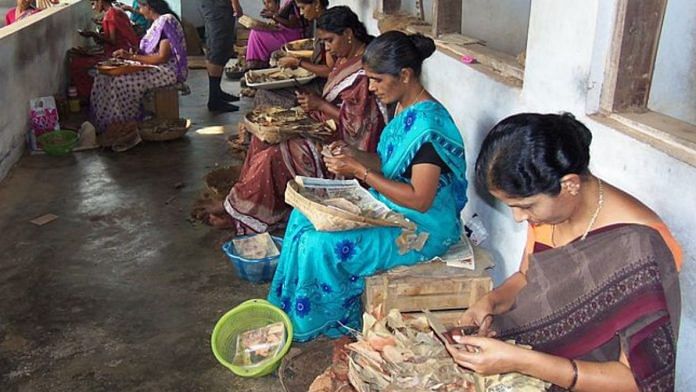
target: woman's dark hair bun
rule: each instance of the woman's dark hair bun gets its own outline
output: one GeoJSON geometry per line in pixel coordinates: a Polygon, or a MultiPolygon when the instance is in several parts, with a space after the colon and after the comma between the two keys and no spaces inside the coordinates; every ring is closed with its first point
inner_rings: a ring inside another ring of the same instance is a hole
{"type": "Polygon", "coordinates": [[[428,58],[435,52],[436,48],[434,40],[421,34],[414,34],[409,36],[409,38],[419,53],[423,61],[428,58]]]}
{"type": "Polygon", "coordinates": [[[589,173],[591,131],[570,113],[551,114],[521,113],[509,117],[496,124],[483,141],[475,168],[477,185],[483,189],[504,191],[510,197],[527,197],[538,194],[558,195],[561,189],[561,179],[568,174],[585,175],[589,173]]]}
{"type": "Polygon", "coordinates": [[[400,31],[388,31],[374,39],[368,46],[363,56],[363,64],[371,70],[378,73],[394,75],[399,75],[402,69],[409,68],[413,70],[416,75],[421,75],[423,61],[432,55],[436,48],[433,40],[420,34],[408,35],[400,31]]]}

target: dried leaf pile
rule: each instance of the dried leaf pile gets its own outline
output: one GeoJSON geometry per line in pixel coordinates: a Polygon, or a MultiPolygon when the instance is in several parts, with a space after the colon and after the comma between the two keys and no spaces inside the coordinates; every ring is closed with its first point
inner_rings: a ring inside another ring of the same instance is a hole
{"type": "Polygon", "coordinates": [[[542,381],[516,373],[488,376],[482,376],[462,368],[455,363],[442,343],[434,336],[425,317],[403,318],[397,310],[392,310],[386,317],[379,321],[367,313],[363,315],[363,331],[356,342],[347,346],[350,351],[348,355],[349,368],[348,377],[353,387],[359,392],[371,392],[450,391],[493,392],[520,391],[527,392],[544,391],[550,385],[542,381]]]}
{"type": "Polygon", "coordinates": [[[272,106],[270,107],[260,107],[253,110],[247,115],[247,119],[260,125],[267,126],[281,126],[307,124],[311,124],[316,123],[299,107],[295,107],[290,109],[286,109],[279,107],[272,106]]]}
{"type": "Polygon", "coordinates": [[[302,68],[293,69],[283,68],[273,72],[248,71],[247,82],[255,84],[258,83],[263,83],[275,81],[288,80],[313,76],[312,73],[302,68]]]}
{"type": "Polygon", "coordinates": [[[335,121],[331,120],[324,123],[316,121],[309,117],[302,109],[298,107],[287,109],[272,106],[270,107],[259,107],[248,113],[245,118],[247,130],[262,140],[268,143],[274,144],[286,139],[298,136],[311,137],[321,139],[325,138],[331,135],[335,132],[336,126],[335,121]]]}

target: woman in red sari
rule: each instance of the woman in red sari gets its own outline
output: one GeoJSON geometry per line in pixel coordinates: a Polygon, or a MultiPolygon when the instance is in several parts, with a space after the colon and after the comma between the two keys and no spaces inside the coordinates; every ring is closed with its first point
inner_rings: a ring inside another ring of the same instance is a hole
{"type": "Polygon", "coordinates": [[[680,292],[677,272],[681,264],[681,249],[659,217],[641,202],[597,177],[588,170],[591,132],[570,114],[548,115],[526,113],[509,117],[496,125],[484,141],[476,165],[477,183],[511,208],[515,220],[529,222],[529,242],[519,271],[467,310],[459,321],[463,324],[480,326],[480,336],[455,337],[462,347],[448,346],[453,358],[462,366],[485,374],[519,372],[550,382],[553,390],[610,391],[674,391],[676,347],[680,315],[680,292]],[[532,346],[532,350],[509,344],[507,340],[532,346]]]}
{"type": "Polygon", "coordinates": [[[77,89],[80,97],[87,100],[90,95],[94,79],[88,72],[99,62],[112,57],[113,52],[120,49],[127,51],[132,50],[138,50],[139,40],[126,13],[119,8],[113,6],[113,0],[96,0],[94,7],[95,11],[104,13],[102,23],[102,33],[87,31],[80,32],[81,36],[93,38],[99,44],[103,45],[103,55],[77,54],[72,55],[69,65],[71,82],[77,89]]]}
{"type": "MultiPolygon", "coordinates": [[[[375,96],[369,91],[368,80],[362,67],[361,57],[370,38],[356,14],[346,6],[329,8],[317,21],[317,37],[325,42],[327,50],[337,60],[329,76],[321,96],[306,92],[298,94],[298,100],[303,109],[316,119],[322,121],[332,119],[338,124],[335,140],[342,140],[363,151],[374,152],[381,132],[386,122],[385,112],[375,96]]],[[[209,224],[221,228],[234,228],[237,234],[258,233],[282,227],[292,209],[283,201],[286,183],[296,175],[319,177],[325,176],[319,148],[315,141],[303,138],[297,138],[275,145],[265,143],[253,136],[250,147],[240,176],[222,205],[211,206],[207,211],[209,224]]]]}
{"type": "Polygon", "coordinates": [[[31,0],[17,0],[16,7],[12,8],[6,13],[5,18],[5,25],[9,25],[27,17],[41,10],[33,6],[31,0]]]}

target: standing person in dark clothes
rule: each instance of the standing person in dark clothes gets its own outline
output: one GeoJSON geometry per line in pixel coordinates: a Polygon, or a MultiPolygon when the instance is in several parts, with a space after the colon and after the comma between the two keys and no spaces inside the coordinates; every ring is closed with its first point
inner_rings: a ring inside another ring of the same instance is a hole
{"type": "Polygon", "coordinates": [[[209,79],[209,90],[208,109],[212,111],[229,112],[238,111],[238,107],[229,102],[239,101],[239,97],[227,93],[222,90],[220,85],[225,64],[233,55],[235,36],[235,17],[243,16],[243,12],[238,0],[201,0],[200,8],[205,24],[206,37],[208,49],[206,63],[209,79]]]}

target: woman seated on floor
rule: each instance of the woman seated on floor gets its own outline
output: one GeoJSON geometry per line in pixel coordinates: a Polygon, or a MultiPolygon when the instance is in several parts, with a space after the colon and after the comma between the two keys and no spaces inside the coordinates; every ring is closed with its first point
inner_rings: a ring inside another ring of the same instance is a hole
{"type": "Polygon", "coordinates": [[[188,75],[186,46],[183,29],[178,19],[164,0],[140,0],[140,12],[153,22],[150,28],[140,42],[140,49],[136,54],[121,49],[114,52],[115,57],[155,66],[150,69],[120,76],[97,75],[91,97],[91,108],[94,121],[100,134],[107,131],[110,125],[142,119],[141,101],[146,91],[153,88],[171,85],[185,81],[188,75]]]}
{"type": "Polygon", "coordinates": [[[441,255],[460,238],[461,227],[459,215],[466,202],[466,189],[464,147],[460,133],[446,109],[432,98],[419,81],[422,62],[434,52],[435,46],[432,40],[421,35],[409,36],[399,31],[390,31],[373,40],[363,56],[365,71],[370,80],[370,88],[385,104],[397,102],[397,113],[381,135],[377,154],[357,151],[344,143],[336,142],[332,147],[338,155],[324,158],[328,169],[335,174],[356,178],[370,186],[375,197],[417,225],[417,235],[428,238],[422,247],[415,245],[401,250],[396,241],[401,234],[401,228],[380,227],[334,232],[317,232],[306,217],[295,209],[290,216],[279,263],[268,296],[269,301],[286,311],[293,322],[294,340],[305,341],[323,335],[334,337],[351,332],[349,328],[359,329],[362,310],[361,299],[366,277],[397,266],[410,265],[441,255]]]}
{"type": "Polygon", "coordinates": [[[16,22],[29,16],[40,11],[40,10],[33,6],[32,0],[17,0],[16,7],[9,9],[5,16],[5,24],[6,26],[16,22]]]}
{"type": "Polygon", "coordinates": [[[138,48],[139,40],[125,12],[118,8],[113,6],[113,0],[97,0],[94,4],[94,10],[99,13],[103,13],[102,26],[102,33],[91,31],[81,31],[80,34],[85,37],[91,37],[99,44],[103,46],[103,54],[76,53],[71,55],[69,68],[71,84],[77,88],[79,96],[85,100],[89,99],[94,79],[89,72],[94,69],[97,63],[112,57],[113,53],[117,50],[131,51],[138,48]]]}
{"type": "MultiPolygon", "coordinates": [[[[304,110],[317,120],[323,121],[331,119],[335,120],[338,126],[336,138],[359,150],[373,152],[386,121],[376,96],[369,91],[367,77],[362,67],[361,57],[370,38],[358,17],[347,7],[331,7],[317,21],[318,37],[326,42],[327,50],[337,60],[325,86],[322,97],[312,93],[302,93],[298,98],[304,110]]],[[[253,136],[240,176],[223,203],[216,203],[207,209],[207,222],[219,228],[234,228],[237,234],[260,233],[283,227],[291,209],[283,200],[287,182],[296,175],[315,177],[325,177],[320,157],[321,148],[312,139],[296,138],[276,144],[268,144],[253,136]]]]}
{"type": "Polygon", "coordinates": [[[271,54],[282,47],[285,43],[302,38],[307,27],[307,22],[302,16],[298,7],[293,0],[286,0],[280,7],[280,0],[264,0],[264,9],[261,13],[262,16],[275,22],[277,28],[272,30],[252,28],[249,34],[245,60],[247,69],[254,69],[267,68],[271,54]]]}
{"type": "Polygon", "coordinates": [[[681,265],[681,250],[665,225],[655,213],[633,197],[596,177],[588,170],[591,132],[569,114],[528,114],[511,116],[497,124],[484,141],[476,165],[477,184],[511,208],[515,221],[529,223],[528,240],[520,270],[466,311],[460,320],[461,324],[481,326],[480,335],[496,335],[497,339],[486,337],[461,337],[457,339],[467,349],[448,347],[454,358],[460,365],[485,374],[519,372],[553,383],[555,389],[591,391],[673,390],[677,338],[680,314],[680,294],[677,271],[681,265]],[[532,347],[531,351],[504,341],[510,339],[532,347]]]}
{"type": "MultiPolygon", "coordinates": [[[[317,92],[321,92],[328,76],[334,64],[334,60],[325,49],[324,44],[320,39],[316,37],[316,21],[326,10],[329,4],[329,0],[295,0],[303,17],[307,20],[314,23],[314,45],[312,57],[309,59],[304,59],[286,55],[278,59],[278,65],[282,67],[295,69],[300,67],[315,74],[319,77],[302,88],[306,90],[309,89],[317,92]]],[[[260,106],[264,105],[290,108],[297,105],[297,98],[295,94],[296,88],[289,88],[270,90],[259,89],[255,92],[254,99],[254,106],[260,106]]],[[[286,54],[281,50],[274,52],[273,57],[278,53],[286,54]]]]}

